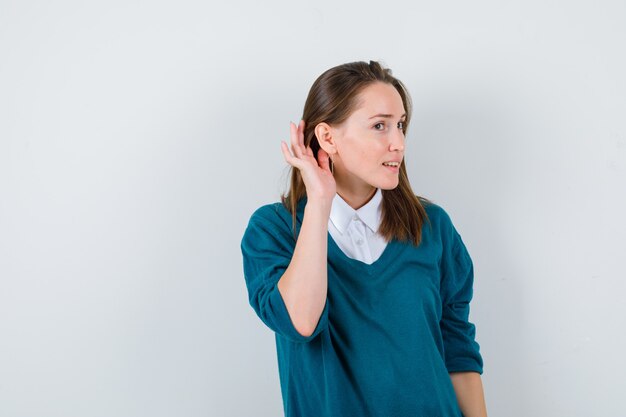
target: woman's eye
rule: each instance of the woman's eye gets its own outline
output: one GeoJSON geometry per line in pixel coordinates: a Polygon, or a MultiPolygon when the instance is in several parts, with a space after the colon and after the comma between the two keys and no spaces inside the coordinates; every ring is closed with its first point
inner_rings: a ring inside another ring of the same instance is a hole
{"type": "MultiPolygon", "coordinates": [[[[377,126],[383,126],[384,128],[384,123],[382,122],[375,124],[374,127],[377,130],[382,130],[377,126]]],[[[404,129],[405,123],[406,122],[402,121],[398,123],[398,128],[403,129],[404,129]]]]}

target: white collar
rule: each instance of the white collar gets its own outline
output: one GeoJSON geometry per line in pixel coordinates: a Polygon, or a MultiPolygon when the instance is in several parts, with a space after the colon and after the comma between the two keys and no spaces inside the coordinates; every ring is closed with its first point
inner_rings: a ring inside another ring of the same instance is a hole
{"type": "Polygon", "coordinates": [[[356,215],[376,234],[381,221],[382,207],[382,192],[379,187],[373,197],[363,206],[355,211],[338,193],[334,197],[331,208],[330,219],[337,230],[343,235],[353,217],[356,215]]]}

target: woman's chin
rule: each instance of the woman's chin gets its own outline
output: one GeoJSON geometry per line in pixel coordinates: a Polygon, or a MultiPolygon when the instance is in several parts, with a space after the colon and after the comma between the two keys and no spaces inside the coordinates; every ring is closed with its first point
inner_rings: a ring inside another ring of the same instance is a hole
{"type": "Polygon", "coordinates": [[[376,187],[381,189],[382,190],[392,190],[398,187],[399,183],[399,179],[394,180],[396,181],[389,181],[389,180],[382,182],[377,186],[375,185],[376,187]]]}

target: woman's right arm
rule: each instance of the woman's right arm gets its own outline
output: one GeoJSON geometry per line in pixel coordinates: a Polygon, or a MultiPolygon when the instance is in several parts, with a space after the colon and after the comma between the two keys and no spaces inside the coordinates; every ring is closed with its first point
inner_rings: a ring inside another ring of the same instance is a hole
{"type": "Polygon", "coordinates": [[[285,160],[300,171],[307,191],[307,200],[301,227],[290,264],[278,282],[277,286],[284,301],[293,325],[302,336],[309,336],[315,330],[324,308],[327,296],[327,266],[328,222],[333,199],[336,192],[336,184],[332,173],[329,168],[328,154],[322,149],[319,150],[317,160],[313,155],[311,148],[305,148],[303,141],[304,123],[302,120],[299,125],[291,124],[291,140],[294,156],[291,155],[285,143],[281,143],[285,160]]]}
{"type": "Polygon", "coordinates": [[[293,324],[297,331],[304,336],[308,336],[312,334],[316,327],[325,305],[327,294],[327,246],[328,220],[330,213],[330,204],[322,202],[307,201],[301,228],[290,264],[280,279],[277,285],[288,311],[293,324]]]}

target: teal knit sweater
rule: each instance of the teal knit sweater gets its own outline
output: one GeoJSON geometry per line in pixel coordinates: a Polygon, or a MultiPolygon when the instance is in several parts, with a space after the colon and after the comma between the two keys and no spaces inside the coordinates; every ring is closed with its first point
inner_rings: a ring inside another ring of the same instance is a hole
{"type": "MultiPolygon", "coordinates": [[[[473,291],[473,265],[468,251],[446,212],[436,204],[423,203],[430,221],[423,224],[421,243],[417,248],[410,243],[392,240],[374,263],[369,264],[347,257],[328,234],[328,288],[326,304],[315,331],[308,338],[297,333],[276,284],[290,263],[295,244],[291,228],[292,220],[289,212],[278,202],[261,206],[252,214],[241,242],[244,274],[251,306],[262,321],[275,333],[282,398],[286,417],[462,417],[448,372],[460,371],[483,372],[483,362],[475,336],[475,327],[469,320],[469,305],[473,291]]],[[[299,234],[306,203],[306,197],[298,204],[296,229],[299,234]]]]}

